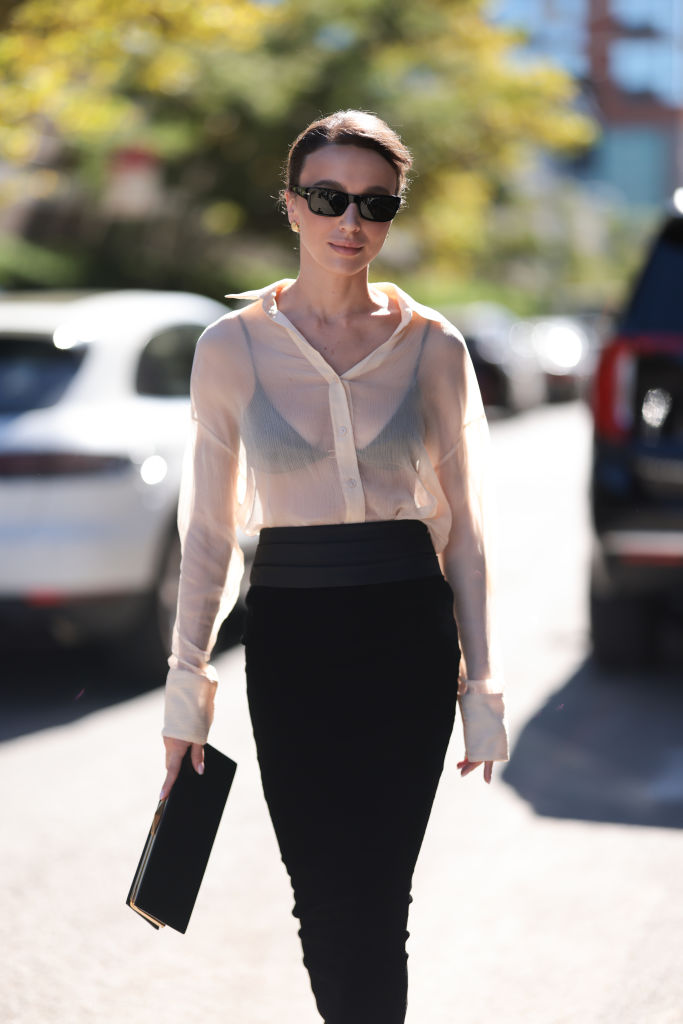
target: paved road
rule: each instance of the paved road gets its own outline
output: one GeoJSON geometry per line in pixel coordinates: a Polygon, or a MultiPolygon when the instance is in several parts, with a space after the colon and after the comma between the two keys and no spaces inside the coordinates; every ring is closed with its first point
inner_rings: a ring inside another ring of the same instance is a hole
{"type": "MultiPolygon", "coordinates": [[[[474,776],[462,781],[454,768],[463,747],[457,732],[417,871],[411,920],[410,1024],[682,1024],[683,846],[683,690],[673,672],[620,678],[600,675],[589,658],[585,598],[588,539],[585,495],[589,431],[584,408],[572,405],[547,408],[494,424],[494,449],[499,471],[501,603],[514,747],[511,763],[489,789],[474,776]]],[[[241,647],[218,658],[221,683],[213,741],[240,762],[237,778],[189,933],[154,932],[123,905],[162,777],[159,732],[161,691],[146,691],[108,659],[30,650],[5,660],[0,708],[0,859],[2,875],[0,1021],[7,1024],[214,1024],[317,1024],[290,910],[290,895],[262,800],[245,704],[241,647]]]]}

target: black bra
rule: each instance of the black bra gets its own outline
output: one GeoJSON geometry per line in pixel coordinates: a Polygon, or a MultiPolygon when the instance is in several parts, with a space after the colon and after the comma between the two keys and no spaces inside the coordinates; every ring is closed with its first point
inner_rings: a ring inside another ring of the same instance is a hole
{"type": "MultiPolygon", "coordinates": [[[[240,322],[246,337],[255,376],[255,388],[244,415],[242,432],[250,463],[255,469],[275,473],[289,472],[330,457],[333,453],[307,441],[275,407],[259,380],[254,363],[250,336],[241,318],[240,322]]],[[[418,358],[412,380],[395,412],[375,437],[365,447],[356,450],[359,464],[389,468],[415,459],[421,446],[422,422],[420,413],[417,374],[418,358]]]]}

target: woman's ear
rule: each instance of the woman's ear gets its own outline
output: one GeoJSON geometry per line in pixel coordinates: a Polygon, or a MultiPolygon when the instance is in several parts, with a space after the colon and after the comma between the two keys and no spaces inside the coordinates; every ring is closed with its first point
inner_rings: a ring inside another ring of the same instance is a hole
{"type": "Polygon", "coordinates": [[[291,230],[295,233],[299,234],[299,225],[296,210],[296,206],[295,202],[296,198],[294,194],[289,191],[285,191],[285,198],[287,214],[291,230]]]}

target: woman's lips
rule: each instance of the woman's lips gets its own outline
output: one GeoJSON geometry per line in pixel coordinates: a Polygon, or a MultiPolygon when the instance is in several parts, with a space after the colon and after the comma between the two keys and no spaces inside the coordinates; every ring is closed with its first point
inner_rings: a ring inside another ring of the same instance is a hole
{"type": "Polygon", "coordinates": [[[336,251],[348,255],[353,255],[359,253],[363,247],[362,245],[358,244],[340,243],[330,242],[329,245],[336,251]]]}

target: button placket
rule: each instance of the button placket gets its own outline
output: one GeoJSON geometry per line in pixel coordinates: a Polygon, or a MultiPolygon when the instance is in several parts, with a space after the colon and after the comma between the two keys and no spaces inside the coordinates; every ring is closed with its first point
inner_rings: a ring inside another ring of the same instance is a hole
{"type": "Polygon", "coordinates": [[[330,382],[329,393],[330,412],[334,436],[335,451],[342,490],[345,501],[347,522],[364,521],[365,515],[365,502],[358,464],[348,397],[343,382],[338,377],[330,382]]]}

